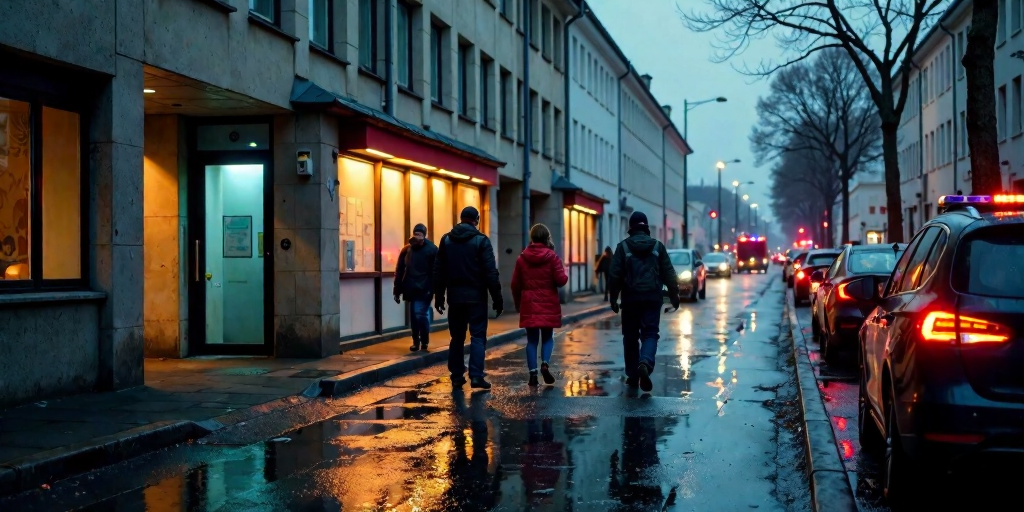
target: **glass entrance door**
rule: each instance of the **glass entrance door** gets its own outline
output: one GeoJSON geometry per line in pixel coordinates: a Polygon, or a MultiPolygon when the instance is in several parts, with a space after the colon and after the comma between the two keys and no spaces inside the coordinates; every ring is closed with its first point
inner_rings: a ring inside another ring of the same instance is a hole
{"type": "Polygon", "coordinates": [[[197,127],[189,171],[188,263],[189,301],[189,351],[191,355],[212,354],[235,355],[272,355],[272,345],[273,295],[272,235],[267,224],[272,205],[268,198],[272,172],[268,125],[217,126],[197,127]]]}

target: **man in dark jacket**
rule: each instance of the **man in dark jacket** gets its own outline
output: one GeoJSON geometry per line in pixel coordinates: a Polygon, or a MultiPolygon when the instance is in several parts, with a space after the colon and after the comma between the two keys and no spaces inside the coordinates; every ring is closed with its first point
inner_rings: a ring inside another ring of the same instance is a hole
{"type": "Polygon", "coordinates": [[[615,313],[619,312],[618,296],[622,296],[622,328],[627,384],[631,387],[638,386],[647,393],[653,388],[650,375],[654,368],[659,332],[660,315],[663,302],[663,286],[667,288],[670,301],[676,310],[679,306],[678,287],[675,272],[665,247],[661,242],[651,237],[646,214],[634,211],[629,220],[629,237],[618,244],[612,258],[609,273],[609,287],[611,308],[615,313]]]}
{"type": "Polygon", "coordinates": [[[427,237],[426,225],[418,224],[414,228],[412,237],[399,255],[396,270],[393,293],[396,303],[401,303],[402,297],[410,306],[411,312],[413,341],[410,351],[428,350],[431,319],[430,303],[433,293],[433,270],[437,248],[427,237]]]}
{"type": "Polygon", "coordinates": [[[465,376],[464,348],[467,326],[471,337],[469,372],[472,388],[490,389],[490,384],[484,380],[484,358],[486,345],[487,313],[487,295],[490,294],[496,319],[503,311],[503,301],[494,252],[490,239],[477,229],[480,219],[479,211],[470,205],[462,210],[460,217],[461,222],[440,240],[434,267],[435,308],[443,315],[447,292],[448,318],[451,339],[448,366],[454,388],[461,388],[466,382],[465,376]]]}

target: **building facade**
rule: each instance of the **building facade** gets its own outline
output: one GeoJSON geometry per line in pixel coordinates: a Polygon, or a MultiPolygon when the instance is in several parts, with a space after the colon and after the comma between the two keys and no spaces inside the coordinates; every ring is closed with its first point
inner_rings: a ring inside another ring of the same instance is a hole
{"type": "MultiPolygon", "coordinates": [[[[851,184],[849,203],[850,207],[849,222],[851,240],[866,244],[886,243],[887,215],[886,197],[884,180],[880,173],[866,173],[857,176],[851,184]]],[[[841,239],[842,233],[841,225],[842,213],[842,207],[839,203],[834,209],[832,218],[836,224],[833,231],[835,235],[835,248],[841,245],[847,241],[841,239]]]]}
{"type": "MultiPolygon", "coordinates": [[[[971,0],[958,0],[952,3],[936,25],[921,41],[914,53],[907,103],[899,131],[899,155],[905,236],[907,240],[925,222],[937,214],[936,204],[939,197],[946,194],[971,193],[971,173],[966,128],[966,88],[965,69],[961,63],[967,44],[966,36],[971,24],[971,0]]],[[[1001,178],[1006,190],[1024,191],[1024,97],[1024,61],[1013,55],[1024,50],[1024,6],[1017,0],[999,0],[999,26],[997,30],[995,68],[997,128],[1001,161],[1001,178]]]]}

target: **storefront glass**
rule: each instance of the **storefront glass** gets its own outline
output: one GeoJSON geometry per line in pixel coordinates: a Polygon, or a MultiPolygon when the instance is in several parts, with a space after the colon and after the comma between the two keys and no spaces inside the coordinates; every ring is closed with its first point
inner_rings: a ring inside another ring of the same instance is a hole
{"type": "Polygon", "coordinates": [[[564,208],[563,215],[566,228],[563,232],[563,249],[564,259],[569,267],[569,290],[573,293],[592,289],[593,283],[593,259],[597,251],[595,239],[595,228],[596,218],[592,215],[569,208],[564,208]]]}
{"type": "MultiPolygon", "coordinates": [[[[406,226],[405,172],[386,167],[382,169],[381,182],[381,257],[382,273],[395,272],[399,256],[412,230],[406,226]]],[[[382,277],[382,329],[387,330],[401,327],[406,324],[405,304],[395,304],[391,297],[395,277],[382,277]]]]}
{"type": "Polygon", "coordinates": [[[455,223],[455,217],[452,196],[452,183],[436,178],[432,178],[431,182],[433,190],[433,225],[431,229],[435,234],[434,241],[439,241],[442,236],[450,231],[455,223]]]}
{"type": "Polygon", "coordinates": [[[374,166],[369,163],[342,157],[339,161],[338,173],[340,184],[338,188],[339,200],[339,245],[340,266],[341,272],[372,272],[376,270],[375,265],[376,246],[374,224],[376,203],[374,196],[374,166]]]}

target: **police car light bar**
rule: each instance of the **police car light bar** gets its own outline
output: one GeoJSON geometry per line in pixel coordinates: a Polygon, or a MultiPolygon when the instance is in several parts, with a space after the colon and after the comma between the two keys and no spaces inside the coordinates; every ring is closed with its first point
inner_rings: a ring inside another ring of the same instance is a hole
{"type": "Polygon", "coordinates": [[[997,195],[993,197],[993,202],[998,203],[1024,203],[1024,194],[1018,194],[1016,195],[997,195]]]}
{"type": "Polygon", "coordinates": [[[974,204],[988,204],[992,202],[992,197],[987,195],[976,195],[972,196],[956,195],[944,195],[939,198],[938,204],[941,206],[947,206],[950,204],[963,204],[967,205],[974,204]]]}

